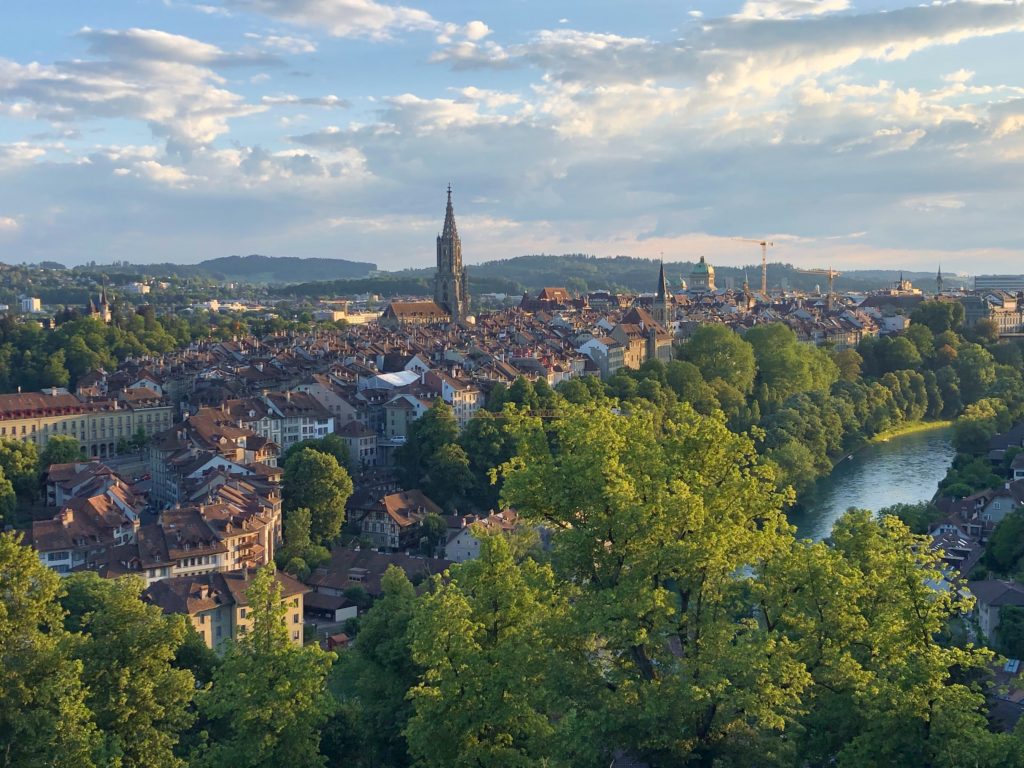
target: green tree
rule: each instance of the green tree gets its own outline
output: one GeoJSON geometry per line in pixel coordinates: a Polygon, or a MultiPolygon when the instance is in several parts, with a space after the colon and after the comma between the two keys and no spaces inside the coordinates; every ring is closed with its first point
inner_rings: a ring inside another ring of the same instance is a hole
{"type": "Polygon", "coordinates": [[[409,628],[416,602],[415,590],[403,571],[390,565],[381,580],[382,593],[368,613],[361,618],[359,632],[350,651],[343,655],[340,664],[353,681],[351,688],[342,688],[341,695],[345,704],[354,706],[354,715],[367,757],[367,764],[400,768],[410,763],[404,731],[414,708],[407,694],[419,679],[422,669],[413,659],[409,628]]]}
{"type": "Polygon", "coordinates": [[[409,425],[406,443],[396,449],[394,456],[396,467],[403,485],[408,488],[420,487],[428,468],[428,460],[443,446],[456,442],[459,433],[458,426],[452,408],[438,397],[427,412],[409,425]]]}
{"type": "Polygon", "coordinates": [[[990,651],[939,645],[936,639],[949,621],[970,609],[970,602],[957,589],[937,590],[933,584],[941,582],[943,563],[927,537],[915,537],[893,514],[875,520],[870,511],[851,511],[835,525],[830,544],[801,542],[767,563],[755,585],[764,622],[785,635],[814,681],[806,693],[808,705],[792,732],[798,749],[797,765],[875,766],[887,765],[922,765],[946,768],[962,767],[965,744],[971,744],[971,765],[1001,765],[975,756],[1020,748],[988,731],[982,691],[972,683],[993,660],[990,651]]]}
{"type": "Polygon", "coordinates": [[[341,436],[336,434],[330,434],[321,438],[306,440],[293,444],[285,453],[281,463],[286,464],[291,457],[305,449],[310,448],[333,456],[341,467],[349,467],[350,457],[347,444],[341,436]]]}
{"type": "Polygon", "coordinates": [[[6,477],[2,467],[0,467],[0,525],[14,525],[16,521],[17,498],[13,485],[6,477]]]}
{"type": "Polygon", "coordinates": [[[13,486],[19,500],[30,502],[36,498],[39,492],[40,469],[38,449],[34,443],[5,439],[0,441],[0,468],[13,486]]]}
{"type": "Polygon", "coordinates": [[[685,404],[659,414],[640,408],[619,416],[603,408],[567,406],[565,415],[546,423],[524,417],[512,427],[518,438],[518,455],[504,466],[504,500],[530,522],[553,529],[553,562],[562,583],[580,585],[571,602],[573,632],[584,638],[597,637],[601,650],[574,664],[580,679],[596,678],[602,685],[584,688],[575,701],[580,713],[572,719],[590,720],[591,727],[579,730],[592,745],[598,733],[605,749],[626,748],[656,764],[681,764],[688,759],[710,763],[714,756],[730,755],[739,764],[780,748],[778,736],[795,713],[808,678],[803,668],[792,660],[783,641],[752,618],[744,599],[751,587],[750,567],[788,545],[790,530],[780,510],[789,497],[776,490],[774,474],[759,462],[750,439],[730,433],[719,416],[704,417],[685,404]]]}
{"type": "Polygon", "coordinates": [[[964,335],[972,341],[981,344],[987,345],[996,343],[999,338],[999,326],[994,320],[987,318],[978,319],[970,328],[964,330],[964,335]]]}
{"type": "Polygon", "coordinates": [[[779,470],[780,483],[783,487],[790,486],[799,494],[808,488],[820,474],[820,468],[817,464],[814,452],[805,444],[794,438],[790,438],[776,447],[769,449],[765,455],[779,470]]]}
{"type": "Polygon", "coordinates": [[[80,445],[77,439],[69,436],[61,435],[53,435],[48,441],[40,456],[39,465],[44,473],[53,464],[71,463],[80,460],[82,456],[80,445]]]}
{"type": "Polygon", "coordinates": [[[422,485],[428,496],[443,507],[451,509],[463,498],[472,486],[474,481],[466,451],[458,443],[449,443],[438,448],[428,459],[422,485]]]}
{"type": "Polygon", "coordinates": [[[958,350],[955,369],[959,378],[961,396],[965,404],[973,403],[987,395],[989,388],[995,381],[996,372],[994,359],[990,353],[978,344],[963,343],[958,350]]]}
{"type": "Polygon", "coordinates": [[[897,517],[912,533],[920,535],[928,533],[931,525],[941,518],[941,512],[935,505],[928,501],[923,501],[916,503],[899,503],[885,507],[878,512],[879,517],[890,515],[897,517]]]}
{"type": "Polygon", "coordinates": [[[70,376],[65,364],[65,355],[64,350],[59,350],[49,355],[40,375],[40,384],[45,387],[67,387],[70,380],[70,376]]]}
{"type": "Polygon", "coordinates": [[[935,335],[948,331],[957,331],[963,323],[964,315],[963,305],[958,302],[942,301],[927,301],[919,304],[911,314],[911,323],[927,326],[935,335]]]}
{"type": "Polygon", "coordinates": [[[921,359],[926,362],[933,358],[935,351],[935,337],[931,330],[925,325],[919,324],[912,324],[904,333],[904,337],[914,345],[921,359]]]}
{"type": "Polygon", "coordinates": [[[548,713],[566,711],[550,686],[552,665],[565,664],[569,658],[556,646],[557,627],[567,619],[568,602],[554,590],[554,575],[550,568],[528,560],[517,566],[507,540],[499,535],[482,537],[479,558],[452,568],[448,580],[435,576],[431,591],[417,608],[411,629],[413,660],[425,669],[420,682],[411,692],[416,711],[406,730],[410,753],[423,768],[491,766],[570,765],[556,757],[556,725],[548,713]]]}
{"type": "Polygon", "coordinates": [[[666,380],[669,387],[673,390],[680,401],[690,403],[694,409],[703,414],[708,415],[720,407],[714,391],[704,379],[700,371],[693,363],[677,360],[666,364],[666,380]]]}
{"type": "Polygon", "coordinates": [[[875,350],[876,368],[875,372],[879,374],[895,371],[919,368],[922,362],[921,356],[916,346],[907,338],[901,336],[893,338],[889,337],[878,340],[875,350]]]}
{"type": "Polygon", "coordinates": [[[998,650],[1007,657],[1017,659],[1024,657],[1024,608],[1016,606],[1004,606],[1000,608],[999,623],[995,631],[998,650]]]}
{"type": "Polygon", "coordinates": [[[844,349],[837,352],[833,355],[833,360],[839,370],[840,378],[845,381],[854,382],[860,380],[864,359],[855,349],[844,349]]]}
{"type": "Polygon", "coordinates": [[[537,393],[533,384],[523,376],[519,376],[508,389],[508,401],[520,408],[529,409],[536,409],[539,404],[537,393]]]}
{"type": "Polygon", "coordinates": [[[985,552],[985,560],[988,565],[1000,573],[1007,574],[1015,571],[1024,552],[1024,510],[1018,509],[1010,513],[998,523],[992,534],[985,552]]]}
{"type": "Polygon", "coordinates": [[[448,531],[447,524],[441,516],[436,514],[429,514],[424,519],[421,525],[423,531],[423,535],[427,542],[429,550],[426,554],[432,555],[435,549],[444,541],[448,531]]]}
{"type": "Polygon", "coordinates": [[[73,657],[74,638],[65,631],[59,599],[64,588],[59,575],[42,565],[34,551],[21,543],[20,534],[0,533],[0,703],[0,768],[91,768],[98,743],[98,736],[85,700],[86,692],[81,682],[82,663],[73,657]]]}
{"type": "Polygon", "coordinates": [[[69,630],[81,633],[81,642],[76,645],[76,656],[83,665],[82,680],[88,692],[87,702],[102,736],[101,763],[129,768],[172,768],[186,764],[177,751],[181,735],[194,720],[190,707],[195,691],[195,681],[190,671],[173,666],[177,654],[186,637],[186,620],[181,615],[166,615],[159,609],[140,600],[144,584],[141,578],[131,576],[105,580],[93,572],[83,572],[67,578],[67,593],[61,601],[68,613],[65,623],[69,630]]]}
{"type": "Polygon", "coordinates": [[[752,392],[757,371],[754,353],[751,344],[728,327],[723,325],[701,325],[681,348],[680,358],[696,365],[700,371],[704,380],[711,383],[718,378],[746,395],[752,392]]]}
{"type": "Polygon", "coordinates": [[[320,729],[330,716],[332,705],[324,684],[335,655],[323,651],[315,644],[303,647],[295,646],[290,639],[281,587],[272,564],[260,569],[246,590],[250,621],[249,630],[229,648],[223,661],[214,673],[212,688],[199,698],[200,711],[210,722],[210,742],[194,759],[193,764],[205,768],[278,768],[282,766],[317,768],[326,764],[319,751],[320,729]]]}
{"type": "MultiPolygon", "coordinates": [[[[509,459],[514,454],[514,444],[511,437],[505,428],[505,420],[503,416],[497,416],[486,410],[479,410],[469,422],[459,437],[459,442],[469,459],[473,482],[471,493],[472,500],[479,506],[486,509],[497,507],[500,487],[496,477],[492,475],[493,470],[509,459]]],[[[592,401],[588,387],[577,379],[571,379],[562,384],[576,383],[588,396],[583,398],[583,402],[592,401]]]]}
{"type": "Polygon", "coordinates": [[[306,447],[289,458],[284,469],[284,507],[286,515],[297,508],[308,508],[311,517],[310,536],[316,542],[331,542],[339,536],[345,517],[345,505],[353,490],[353,483],[348,473],[332,455],[306,447]]]}
{"type": "Polygon", "coordinates": [[[816,391],[825,393],[839,377],[839,371],[826,352],[810,345],[800,344],[794,332],[781,323],[754,326],[743,335],[753,348],[757,365],[757,396],[763,405],[778,405],[794,394],[816,391]]]}

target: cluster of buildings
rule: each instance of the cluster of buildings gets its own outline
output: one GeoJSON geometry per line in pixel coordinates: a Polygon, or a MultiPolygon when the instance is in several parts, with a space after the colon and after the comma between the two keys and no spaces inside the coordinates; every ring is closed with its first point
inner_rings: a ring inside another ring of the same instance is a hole
{"type": "MultiPolygon", "coordinates": [[[[746,283],[738,290],[719,290],[713,266],[701,258],[682,287],[670,287],[663,264],[649,294],[633,297],[598,291],[576,297],[562,287],[547,287],[505,309],[473,315],[449,187],[443,228],[436,241],[437,267],[432,300],[392,301],[378,320],[315,330],[199,342],[158,357],[128,360],[115,372],[96,370],[79,379],[73,392],[63,389],[0,395],[0,438],[32,441],[41,448],[56,434],[78,439],[83,459],[48,469],[46,502],[54,507],[54,517],[34,523],[30,539],[43,563],[62,574],[89,568],[109,577],[133,572],[147,581],[147,598],[167,610],[187,614],[211,647],[217,648],[246,630],[245,588],[254,570],[271,562],[282,541],[280,455],[299,442],[335,435],[345,442],[356,489],[346,511],[349,524],[361,531],[363,549],[336,548],[330,562],[301,582],[279,574],[294,642],[301,642],[304,613],[331,624],[355,614],[346,592],[358,586],[372,596],[388,563],[395,563],[417,580],[477,554],[476,528],[511,533],[519,523],[512,511],[478,517],[448,513],[417,489],[400,487],[392,470],[394,452],[406,442],[409,426],[439,398],[450,405],[460,426],[466,426],[497,384],[510,385],[520,377],[553,385],[583,375],[606,377],[652,360],[670,361],[674,345],[704,323],[724,324],[740,332],[762,323],[785,323],[807,344],[854,347],[866,336],[900,332],[923,294],[903,279],[888,290],[861,297],[767,296],[754,293],[746,283]],[[144,471],[128,477],[114,459],[138,436],[147,445],[144,471]],[[447,531],[424,552],[425,520],[443,518],[447,531]]],[[[967,311],[972,320],[988,311],[1010,311],[1010,296],[992,292],[968,297],[983,309],[967,311]]],[[[966,521],[962,529],[938,531],[936,535],[981,535],[966,521]]],[[[110,317],[105,292],[89,312],[110,317]]]]}
{"type": "MultiPolygon", "coordinates": [[[[930,526],[929,533],[933,540],[933,547],[943,552],[945,563],[958,578],[967,581],[981,561],[990,538],[996,527],[1010,514],[1024,509],[1024,421],[990,439],[987,457],[997,475],[1007,468],[1002,485],[979,491],[963,498],[939,498],[936,502],[943,516],[930,526]]],[[[976,611],[980,629],[986,638],[993,638],[998,627],[1001,606],[1024,607],[1024,584],[996,579],[968,581],[968,588],[976,599],[976,611]]]]}

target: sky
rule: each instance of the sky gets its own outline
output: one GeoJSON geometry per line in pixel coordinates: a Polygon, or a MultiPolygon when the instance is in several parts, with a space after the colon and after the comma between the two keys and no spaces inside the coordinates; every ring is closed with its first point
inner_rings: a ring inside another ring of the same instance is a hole
{"type": "Polygon", "coordinates": [[[892,0],[522,0],[389,3],[382,0],[4,0],[0,9],[0,262],[193,262],[237,253],[372,260],[384,269],[430,266],[450,182],[467,264],[537,252],[625,255],[736,265],[759,263],[760,247],[741,239],[771,239],[770,259],[807,267],[936,269],[959,273],[1024,272],[1024,1],[968,0],[909,3],[892,0]]]}

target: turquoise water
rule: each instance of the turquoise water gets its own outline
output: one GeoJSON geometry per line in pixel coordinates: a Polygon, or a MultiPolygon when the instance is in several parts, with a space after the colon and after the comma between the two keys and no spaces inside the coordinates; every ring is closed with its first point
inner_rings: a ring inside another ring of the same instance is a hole
{"type": "Polygon", "coordinates": [[[836,520],[851,506],[875,511],[895,503],[911,503],[931,499],[955,456],[950,440],[951,431],[948,427],[891,438],[888,442],[868,445],[848,459],[839,462],[831,474],[819,480],[804,497],[804,509],[791,511],[790,520],[798,529],[797,535],[817,540],[828,536],[836,520]]]}

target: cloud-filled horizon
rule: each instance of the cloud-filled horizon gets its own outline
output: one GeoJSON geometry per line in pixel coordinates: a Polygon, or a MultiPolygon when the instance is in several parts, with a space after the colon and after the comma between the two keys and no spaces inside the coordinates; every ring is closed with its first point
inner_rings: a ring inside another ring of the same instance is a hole
{"type": "Polygon", "coordinates": [[[451,181],[467,264],[539,252],[625,255],[741,266],[759,261],[759,246],[741,239],[771,239],[770,259],[807,267],[936,269],[959,273],[1024,272],[1024,236],[1018,223],[1024,203],[1024,88],[1018,74],[1024,23],[1022,0],[952,0],[922,5],[896,0],[639,0],[634,3],[535,2],[495,3],[357,0],[151,0],[103,3],[7,1],[0,54],[0,262],[192,262],[234,254],[345,258],[375,262],[385,269],[430,266],[444,208],[444,187],[451,181]]]}

